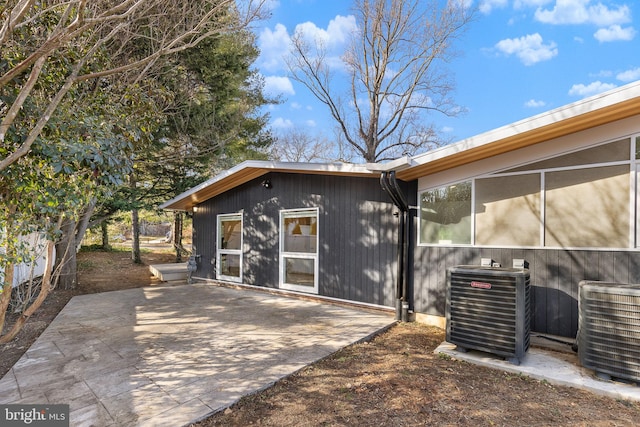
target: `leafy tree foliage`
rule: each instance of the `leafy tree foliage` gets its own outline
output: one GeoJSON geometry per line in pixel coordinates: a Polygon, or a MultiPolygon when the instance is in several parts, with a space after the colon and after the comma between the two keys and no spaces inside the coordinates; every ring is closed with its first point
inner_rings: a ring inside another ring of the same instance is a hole
{"type": "MultiPolygon", "coordinates": [[[[0,343],[10,340],[46,297],[56,280],[47,268],[40,293],[9,332],[3,335],[5,315],[12,289],[14,264],[32,258],[33,249],[20,238],[33,232],[43,233],[46,239],[46,262],[52,263],[55,242],[64,241],[62,259],[75,251],[76,223],[81,214],[90,214],[97,198],[107,194],[131,176],[136,167],[135,160],[149,148],[155,134],[163,123],[159,118],[170,97],[162,88],[146,84],[146,77],[161,66],[164,58],[180,53],[217,34],[225,34],[245,27],[260,14],[265,0],[196,0],[167,2],[162,0],[9,0],[0,6],[0,234],[2,285],[0,296],[0,343]]],[[[71,264],[63,260],[61,268],[71,264]]]]}

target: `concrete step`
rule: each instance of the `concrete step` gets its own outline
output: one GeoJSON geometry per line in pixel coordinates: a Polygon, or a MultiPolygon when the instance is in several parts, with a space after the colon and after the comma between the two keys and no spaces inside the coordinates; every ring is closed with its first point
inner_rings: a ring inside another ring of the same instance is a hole
{"type": "Polygon", "coordinates": [[[161,281],[170,281],[187,280],[188,276],[187,263],[178,263],[162,264],[150,265],[149,267],[151,274],[158,278],[161,281]]]}

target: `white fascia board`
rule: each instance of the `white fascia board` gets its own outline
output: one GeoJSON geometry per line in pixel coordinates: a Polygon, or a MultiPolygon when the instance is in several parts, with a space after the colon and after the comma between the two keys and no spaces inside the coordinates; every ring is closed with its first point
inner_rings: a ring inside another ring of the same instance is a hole
{"type": "Polygon", "coordinates": [[[442,158],[506,138],[537,129],[596,110],[613,105],[640,96],[640,80],[635,82],[552,110],[510,124],[425,153],[412,158],[414,164],[422,164],[442,158]]]}
{"type": "Polygon", "coordinates": [[[262,162],[262,166],[255,166],[264,169],[283,170],[300,173],[309,172],[346,173],[365,174],[370,174],[371,172],[365,164],[358,164],[337,162],[333,163],[321,163],[299,162],[262,162]]]}

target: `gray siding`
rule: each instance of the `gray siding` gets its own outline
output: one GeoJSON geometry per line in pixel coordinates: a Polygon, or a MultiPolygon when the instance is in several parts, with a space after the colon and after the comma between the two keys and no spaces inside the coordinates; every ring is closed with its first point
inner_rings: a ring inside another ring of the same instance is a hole
{"type": "Polygon", "coordinates": [[[272,288],[278,287],[279,210],[312,207],[319,207],[319,295],[388,306],[394,306],[397,250],[397,218],[392,214],[395,210],[388,196],[383,191],[377,178],[346,177],[277,173],[270,173],[200,204],[194,216],[194,251],[202,257],[197,276],[211,279],[215,277],[216,215],[244,211],[244,253],[244,283],[272,288]],[[267,190],[260,184],[265,179],[270,179],[273,188],[267,190]]]}
{"type": "Polygon", "coordinates": [[[414,280],[414,305],[416,312],[445,316],[446,268],[464,264],[480,264],[480,258],[491,258],[505,266],[512,266],[512,259],[523,258],[529,263],[533,293],[532,298],[532,331],[568,337],[575,337],[578,326],[578,285],[581,280],[596,280],[629,283],[640,283],[640,253],[629,251],[610,251],[531,249],[499,249],[436,247],[415,247],[414,280]]]}

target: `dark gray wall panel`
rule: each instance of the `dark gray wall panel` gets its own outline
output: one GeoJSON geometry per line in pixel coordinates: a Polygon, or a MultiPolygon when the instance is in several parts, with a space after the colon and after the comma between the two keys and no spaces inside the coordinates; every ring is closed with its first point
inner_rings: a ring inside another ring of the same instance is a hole
{"type": "Polygon", "coordinates": [[[280,210],[319,207],[319,295],[388,306],[394,306],[395,292],[398,218],[392,215],[395,209],[388,195],[383,191],[377,178],[346,177],[277,173],[270,173],[200,204],[194,216],[194,246],[202,260],[197,276],[215,279],[216,216],[244,210],[243,283],[274,288],[278,286],[279,254],[278,226],[280,210]],[[267,178],[272,182],[272,189],[265,189],[260,183],[267,178]]]}

